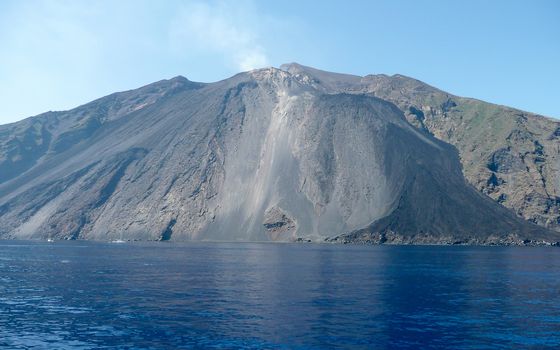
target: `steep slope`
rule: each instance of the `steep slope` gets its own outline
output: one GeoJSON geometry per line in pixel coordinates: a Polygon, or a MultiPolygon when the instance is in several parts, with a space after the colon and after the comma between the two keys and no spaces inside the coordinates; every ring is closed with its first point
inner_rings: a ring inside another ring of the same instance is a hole
{"type": "MultiPolygon", "coordinates": [[[[205,239],[210,240],[264,240],[287,241],[299,238],[375,241],[438,243],[518,243],[526,240],[556,242],[560,235],[526,222],[478,192],[465,182],[455,148],[413,127],[396,106],[376,97],[353,93],[325,93],[327,88],[308,77],[270,68],[239,74],[227,80],[211,84],[192,83],[183,78],[160,82],[156,90],[144,88],[100,100],[61,114],[41,116],[8,126],[12,130],[23,130],[36,119],[45,125],[49,136],[34,145],[43,145],[46,151],[0,185],[0,236],[14,238],[150,239],[167,240],[205,239]],[[85,128],[60,146],[61,135],[85,128]],[[92,118],[100,121],[91,130],[82,125],[92,118]],[[97,110],[126,112],[92,113],[97,110]]],[[[351,86],[352,76],[339,76],[332,80],[351,86]]],[[[4,144],[20,135],[7,131],[1,139],[4,144]]]]}
{"type": "Polygon", "coordinates": [[[49,112],[14,123],[0,126],[0,184],[18,176],[42,161],[58,154],[90,137],[106,123],[115,121],[134,112],[152,104],[167,95],[172,94],[183,89],[194,88],[201,84],[190,82],[181,76],[173,79],[154,83],[135,90],[112,94],[67,112],[49,112]]]}
{"type": "Polygon", "coordinates": [[[394,103],[403,111],[410,123],[444,141],[453,144],[459,151],[464,174],[468,181],[480,191],[506,207],[514,210],[519,216],[545,227],[560,231],[560,122],[537,115],[472,99],[455,96],[432,87],[417,80],[400,75],[371,75],[363,77],[326,72],[294,63],[282,66],[284,70],[310,81],[327,93],[366,93],[394,103]]]}

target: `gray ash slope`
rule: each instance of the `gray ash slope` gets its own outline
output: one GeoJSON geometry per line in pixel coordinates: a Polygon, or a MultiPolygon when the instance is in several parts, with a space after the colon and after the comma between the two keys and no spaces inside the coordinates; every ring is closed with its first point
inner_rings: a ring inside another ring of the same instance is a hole
{"type": "MultiPolygon", "coordinates": [[[[457,149],[412,125],[396,105],[367,93],[329,89],[310,74],[270,68],[239,74],[229,79],[211,84],[194,83],[180,77],[152,84],[137,90],[114,94],[67,112],[51,112],[16,123],[0,126],[0,238],[21,238],[177,240],[210,240],[289,241],[297,239],[391,243],[519,243],[525,240],[555,242],[560,240],[560,234],[525,221],[474,188],[464,180],[457,149]]],[[[342,84],[353,84],[346,76],[333,74],[327,77],[342,84]]]]}
{"type": "Polygon", "coordinates": [[[453,145],[458,149],[465,177],[470,184],[502,205],[513,210],[521,218],[560,232],[560,121],[531,113],[470,98],[459,97],[440,90],[415,79],[400,75],[369,75],[364,77],[330,73],[294,63],[281,67],[297,76],[304,77],[317,88],[327,93],[354,93],[375,96],[394,103],[402,110],[409,122],[421,131],[453,145]]]}

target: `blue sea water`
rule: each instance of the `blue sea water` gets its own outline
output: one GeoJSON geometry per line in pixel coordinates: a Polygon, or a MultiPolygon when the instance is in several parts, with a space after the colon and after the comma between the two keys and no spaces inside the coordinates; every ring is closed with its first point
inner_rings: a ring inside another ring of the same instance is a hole
{"type": "Polygon", "coordinates": [[[560,248],[423,246],[363,246],[304,244],[202,243],[136,243],[116,244],[79,241],[50,243],[42,242],[0,241],[0,347],[11,349],[93,349],[116,348],[161,349],[215,348],[300,349],[349,348],[448,348],[475,349],[498,348],[560,348],[560,248]]]}

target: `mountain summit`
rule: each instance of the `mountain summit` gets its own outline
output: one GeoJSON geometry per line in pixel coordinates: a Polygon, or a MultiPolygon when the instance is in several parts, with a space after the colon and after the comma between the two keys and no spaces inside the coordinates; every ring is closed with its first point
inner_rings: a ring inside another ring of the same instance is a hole
{"type": "Polygon", "coordinates": [[[533,169],[522,165],[534,158],[534,169],[541,174],[558,174],[548,160],[557,158],[556,123],[548,119],[470,99],[458,98],[405,76],[376,75],[363,77],[326,72],[294,64],[245,72],[214,84],[194,83],[182,77],[162,81],[134,90],[110,95],[69,111],[48,113],[0,127],[0,237],[80,239],[293,241],[298,240],[386,243],[516,243],[560,241],[560,233],[555,232],[558,202],[552,201],[548,211],[516,195],[546,189],[543,200],[555,197],[557,183],[532,184],[525,175],[536,176],[533,169]],[[526,153],[520,164],[515,155],[519,147],[525,147],[525,140],[532,140],[536,153],[526,153]],[[528,127],[554,130],[537,143],[528,127]],[[491,135],[499,141],[485,140],[491,135]]]}

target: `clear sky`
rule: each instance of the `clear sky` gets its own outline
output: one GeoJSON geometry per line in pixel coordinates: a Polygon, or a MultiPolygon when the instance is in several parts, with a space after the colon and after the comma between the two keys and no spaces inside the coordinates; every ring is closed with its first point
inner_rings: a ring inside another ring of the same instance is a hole
{"type": "Polygon", "coordinates": [[[210,82],[226,78],[240,71],[290,62],[296,62],[322,69],[361,75],[382,73],[389,74],[399,73],[419,79],[454,94],[476,98],[554,117],[560,118],[560,1],[550,0],[504,1],[394,1],[307,1],[301,0],[263,1],[141,1],[86,1],[68,0],[46,1],[2,0],[0,4],[0,123],[7,123],[50,110],[69,109],[113,92],[135,88],[151,82],[180,75],[196,81],[210,82]]]}

